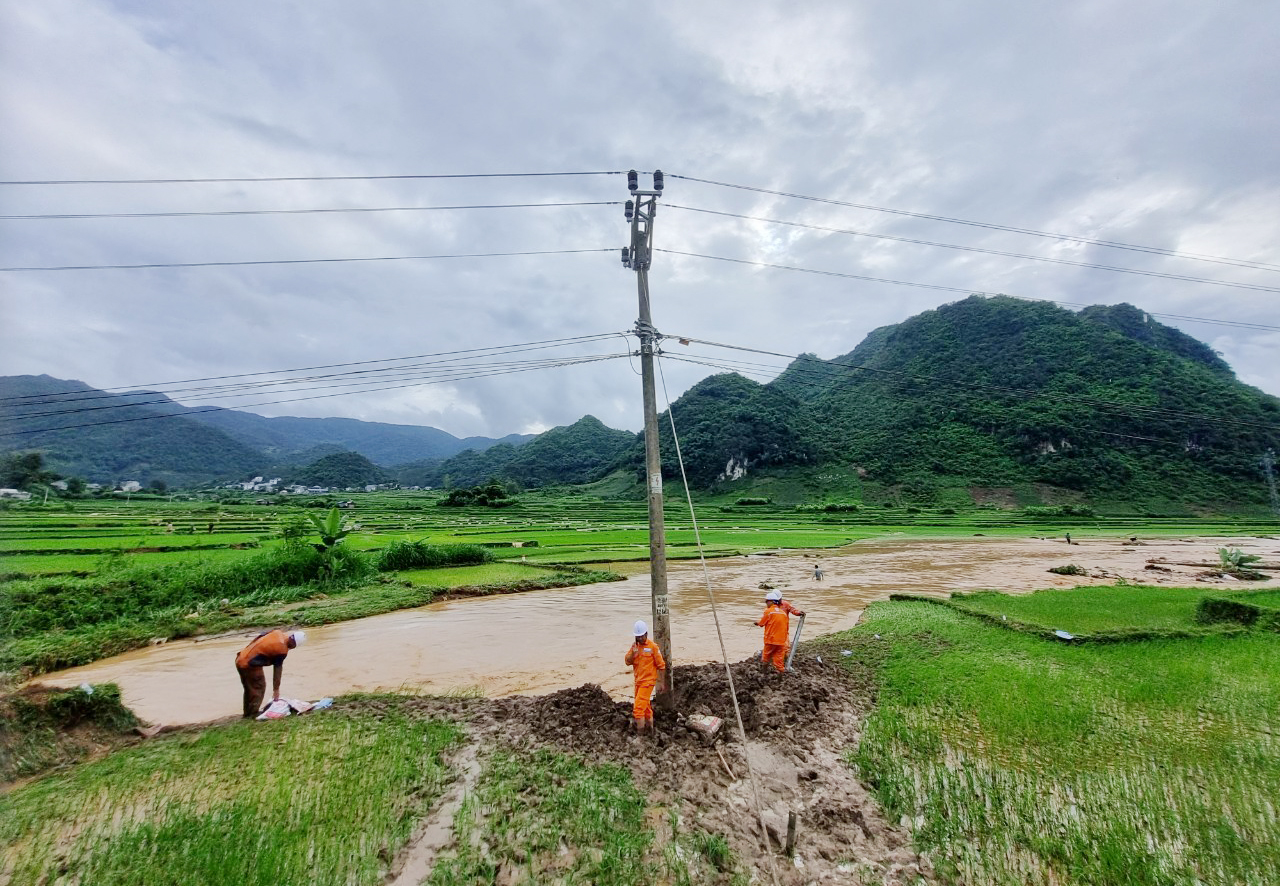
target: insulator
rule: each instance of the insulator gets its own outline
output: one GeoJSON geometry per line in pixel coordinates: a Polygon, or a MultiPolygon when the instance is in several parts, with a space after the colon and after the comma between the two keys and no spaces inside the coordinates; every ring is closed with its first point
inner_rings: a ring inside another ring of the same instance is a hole
{"type": "Polygon", "coordinates": [[[653,187],[655,191],[659,192],[663,191],[664,181],[663,173],[659,170],[655,170],[653,174],[653,187]]]}
{"type": "Polygon", "coordinates": [[[634,213],[634,201],[628,200],[625,204],[624,213],[627,221],[631,221],[634,213]]]}
{"type": "Polygon", "coordinates": [[[630,251],[628,247],[622,247],[621,250],[621,260],[623,265],[628,267],[629,263],[629,253],[630,251]]]}
{"type": "Polygon", "coordinates": [[[634,193],[638,188],[638,173],[635,169],[629,171],[627,175],[628,181],[628,187],[630,191],[634,193]]]}

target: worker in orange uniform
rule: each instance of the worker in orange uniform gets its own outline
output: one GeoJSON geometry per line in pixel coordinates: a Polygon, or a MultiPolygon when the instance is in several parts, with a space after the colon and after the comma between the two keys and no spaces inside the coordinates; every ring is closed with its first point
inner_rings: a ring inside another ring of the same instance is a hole
{"type": "Polygon", "coordinates": [[[238,653],[235,660],[236,666],[243,688],[243,718],[253,718],[258,715],[265,692],[265,680],[264,667],[269,664],[273,666],[273,701],[279,700],[283,663],[289,651],[303,644],[306,638],[305,632],[300,630],[289,632],[274,630],[260,634],[238,653]]]}
{"type": "Polygon", "coordinates": [[[761,658],[766,662],[771,662],[779,673],[784,672],[789,643],[789,614],[804,616],[804,611],[783,600],[780,591],[772,590],[765,597],[766,609],[760,620],[755,623],[764,628],[764,647],[761,658]]]}
{"type": "Polygon", "coordinates": [[[625,663],[633,668],[635,692],[633,709],[634,725],[638,733],[650,732],[654,731],[654,717],[651,701],[652,695],[660,673],[666,669],[666,665],[658,645],[648,638],[648,627],[643,620],[634,622],[634,642],[625,655],[625,663]]]}

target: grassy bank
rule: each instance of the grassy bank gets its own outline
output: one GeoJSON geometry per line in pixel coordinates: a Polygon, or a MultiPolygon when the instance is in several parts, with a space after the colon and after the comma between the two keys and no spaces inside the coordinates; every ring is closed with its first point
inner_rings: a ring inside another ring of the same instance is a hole
{"type": "Polygon", "coordinates": [[[49,882],[69,875],[76,882],[107,886],[143,883],[258,884],[381,884],[390,860],[451,777],[441,755],[460,740],[459,730],[449,722],[416,720],[400,714],[394,702],[359,714],[333,710],[273,723],[236,723],[189,735],[166,736],[63,775],[49,777],[0,798],[0,844],[4,845],[2,866],[15,886],[49,882]]]}
{"type": "MultiPolygon", "coordinates": [[[[869,607],[859,628],[824,641],[851,653],[840,661],[871,673],[879,686],[878,707],[864,725],[863,740],[850,759],[890,812],[912,822],[915,840],[950,881],[971,883],[1220,884],[1280,882],[1280,830],[1273,799],[1280,794],[1280,749],[1274,737],[1280,725],[1280,641],[1266,632],[1071,646],[990,624],[955,609],[918,602],[893,602],[869,607]]],[[[979,608],[989,615],[998,609],[1047,624],[1075,616],[1080,629],[1134,629],[1155,624],[1195,630],[1193,592],[1164,592],[1164,606],[1144,594],[1101,614],[1083,591],[1047,592],[1016,598],[979,597],[979,608]]]]}

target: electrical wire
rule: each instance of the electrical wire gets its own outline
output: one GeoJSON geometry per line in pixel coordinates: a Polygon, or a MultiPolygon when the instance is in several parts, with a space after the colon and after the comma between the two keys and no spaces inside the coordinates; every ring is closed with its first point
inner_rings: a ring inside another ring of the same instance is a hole
{"type": "MultiPolygon", "coordinates": [[[[1004,294],[944,285],[891,279],[848,273],[719,256],[654,247],[653,251],[677,255],[779,270],[785,270],[846,279],[852,279],[940,291],[954,292],[970,295],[995,296],[1004,294]]],[[[1280,326],[1203,318],[1177,317],[1181,319],[1242,328],[1272,331],[1280,330],[1280,326]]],[[[1038,299],[1022,296],[1007,296],[1021,300],[1054,302],[1048,299],[1038,299]]],[[[1257,288],[1280,292],[1280,288],[1260,287],[1247,287],[1257,288]]],[[[1146,312],[1154,316],[1177,316],[1146,312]]]]}
{"type": "MultiPolygon", "coordinates": [[[[288,374],[354,367],[368,367],[386,363],[404,363],[408,361],[441,358],[437,362],[443,363],[463,359],[461,355],[476,356],[497,356],[569,345],[603,341],[625,333],[612,332],[507,345],[455,350],[401,357],[318,365],[305,367],[150,383],[101,389],[89,392],[82,390],[51,392],[0,397],[0,406],[7,401],[40,401],[36,405],[73,402],[116,397],[142,390],[147,392],[172,394],[221,388],[254,387],[264,384],[287,383],[300,379],[309,380],[317,376],[303,377],[288,374]],[[265,379],[261,382],[238,382],[229,385],[186,387],[176,387],[180,385],[198,385],[205,382],[225,382],[233,380],[258,378],[264,376],[286,376],[278,379],[265,379]],[[48,398],[66,397],[57,401],[48,398]]],[[[403,367],[388,366],[383,368],[356,372],[392,370],[403,367]]]]}
{"type": "Polygon", "coordinates": [[[929,220],[1021,234],[1045,238],[1192,260],[1267,270],[1280,270],[1280,265],[1263,262],[1208,255],[1078,236],[938,215],[903,210],[774,190],[669,173],[665,177],[720,187],[789,198],[929,220]]]}
{"type": "MultiPolygon", "coordinates": [[[[481,354],[491,352],[503,353],[509,350],[531,348],[536,346],[595,341],[610,338],[623,333],[608,332],[571,337],[478,348],[461,349],[400,357],[317,365],[276,370],[266,370],[256,372],[184,379],[166,382],[157,382],[101,389],[102,392],[128,392],[143,388],[161,388],[173,385],[244,378],[293,372],[306,372],[354,366],[366,366],[377,364],[467,354],[481,354]]],[[[0,401],[86,393],[81,390],[60,392],[49,392],[0,398],[0,401]]]]}
{"type": "Polygon", "coordinates": [[[691,207],[674,204],[664,204],[665,208],[758,222],[794,227],[844,235],[861,236],[906,243],[1042,262],[1182,281],[1243,288],[1258,288],[1252,284],[1244,284],[1148,270],[1129,268],[975,247],[847,229],[691,207]]]}
{"type": "Polygon", "coordinates": [[[760,828],[760,835],[763,848],[769,862],[771,877],[776,885],[777,879],[767,828],[753,766],[747,737],[721,627],[702,540],[674,419],[674,411],[667,388],[660,358],[657,363],[667,407],[667,412],[682,481],[703,573],[705,587],[722,655],[730,698],[732,702],[760,828]]]}
{"type": "Polygon", "coordinates": [[[280,215],[354,213],[414,212],[435,211],[579,207],[620,205],[621,201],[588,201],[498,204],[480,204],[429,206],[360,207],[234,210],[210,211],[172,211],[129,213],[120,212],[108,213],[14,215],[0,215],[0,221],[29,220],[108,219],[171,218],[280,215]]]}
{"type": "MultiPolygon", "coordinates": [[[[419,387],[426,385],[511,374],[530,369],[506,369],[508,370],[479,372],[462,378],[456,377],[432,381],[416,381],[411,383],[392,385],[355,392],[351,391],[236,405],[236,409],[242,409],[351,395],[353,393],[374,393],[380,391],[419,387]]],[[[106,420],[27,431],[0,431],[0,437],[88,428],[104,425],[170,418],[183,418],[204,413],[222,411],[223,407],[212,407],[178,413],[155,413],[143,416],[106,420]]],[[[564,367],[585,363],[600,362],[606,360],[619,359],[624,355],[610,354],[582,359],[566,359],[555,365],[534,367],[539,369],[564,367]]]]}
{"type": "Polygon", "coordinates": [[[40,185],[118,185],[163,184],[252,183],[285,182],[372,181],[483,179],[563,177],[623,175],[624,171],[580,171],[574,172],[477,173],[463,174],[348,175],[338,176],[224,177],[127,179],[67,180],[14,180],[0,181],[0,185],[9,186],[40,185]]]}
{"type": "Polygon", "coordinates": [[[280,260],[188,262],[62,266],[2,267],[0,272],[111,270],[163,269],[212,267],[284,265],[322,264],[360,262],[377,262],[444,259],[508,257],[558,255],[591,253],[616,252],[617,247],[503,252],[398,256],[354,257],[280,260]]]}
{"type": "MultiPolygon", "coordinates": [[[[376,378],[350,378],[351,373],[340,376],[316,376],[237,386],[221,386],[210,389],[192,389],[198,392],[182,397],[187,401],[220,400],[236,396],[258,395],[273,387],[289,393],[340,388],[366,388],[371,385],[381,385],[386,382],[419,379],[431,379],[450,380],[455,377],[469,378],[472,372],[497,368],[508,368],[512,371],[559,366],[567,357],[556,357],[539,360],[505,361],[435,367],[400,367],[387,371],[376,378]]],[[[96,411],[169,404],[173,400],[166,396],[151,400],[134,400],[125,395],[109,395],[114,399],[126,398],[126,402],[116,402],[95,406],[80,406],[64,409],[17,413],[9,416],[10,421],[52,416],[79,414],[96,411]]],[[[610,359],[623,356],[618,354],[575,355],[572,359],[583,361],[598,359],[610,359]]],[[[37,406],[54,404],[31,404],[37,406]]]]}

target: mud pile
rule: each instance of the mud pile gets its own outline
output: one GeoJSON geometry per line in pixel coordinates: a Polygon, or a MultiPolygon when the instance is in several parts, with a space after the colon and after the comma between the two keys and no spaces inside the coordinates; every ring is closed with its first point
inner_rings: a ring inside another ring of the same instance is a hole
{"type": "Polygon", "coordinates": [[[870,705],[870,689],[841,668],[806,657],[795,661],[795,672],[780,675],[753,659],[731,666],[745,732],[745,742],[737,730],[724,665],[680,666],[673,670],[675,710],[656,710],[657,735],[640,737],[631,733],[631,704],[614,700],[598,686],[589,684],[543,696],[477,700],[467,705],[475,733],[518,747],[546,747],[628,767],[654,805],[677,811],[684,828],[697,828],[726,837],[736,854],[768,882],[771,861],[779,883],[913,883],[933,880],[930,866],[912,851],[907,830],[883,819],[877,802],[857,780],[842,755],[858,741],[861,718],[870,705]],[[700,734],[682,726],[679,718],[695,714],[717,715],[726,721],[717,745],[709,745],[700,734]],[[799,823],[795,860],[781,855],[789,813],[795,813],[799,823]],[[763,849],[761,818],[771,849],[763,849]]]}

